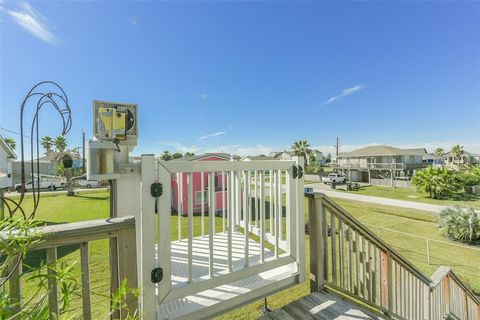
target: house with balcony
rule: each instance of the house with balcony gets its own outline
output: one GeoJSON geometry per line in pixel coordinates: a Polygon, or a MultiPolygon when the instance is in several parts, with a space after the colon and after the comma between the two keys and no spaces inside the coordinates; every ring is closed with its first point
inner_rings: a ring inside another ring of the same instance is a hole
{"type": "Polygon", "coordinates": [[[351,152],[340,153],[337,157],[336,163],[332,165],[336,170],[347,175],[351,181],[362,182],[367,182],[370,184],[379,185],[396,186],[396,181],[408,181],[414,174],[416,170],[426,167],[428,165],[424,160],[428,155],[427,151],[423,148],[409,149],[402,149],[385,145],[376,145],[360,148],[351,152]]]}
{"type": "Polygon", "coordinates": [[[462,155],[458,157],[457,157],[453,154],[451,152],[444,155],[444,162],[447,167],[456,167],[464,165],[479,165],[480,163],[480,155],[465,151],[464,151],[462,155]]]}
{"type": "Polygon", "coordinates": [[[1,135],[0,138],[0,189],[4,189],[8,188],[13,187],[12,173],[13,169],[13,162],[17,159],[17,155],[15,153],[5,141],[1,135]]]}

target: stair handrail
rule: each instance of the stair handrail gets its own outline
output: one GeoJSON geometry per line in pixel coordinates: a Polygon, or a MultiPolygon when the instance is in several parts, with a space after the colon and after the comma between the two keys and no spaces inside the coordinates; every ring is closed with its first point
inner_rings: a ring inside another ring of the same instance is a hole
{"type": "Polygon", "coordinates": [[[474,293],[450,268],[442,266],[430,277],[410,262],[372,231],[326,195],[321,193],[306,192],[305,196],[309,198],[310,218],[309,224],[311,246],[310,286],[312,291],[322,291],[325,287],[334,289],[356,300],[361,301],[387,315],[395,315],[395,317],[417,319],[444,319],[445,316],[452,315],[459,318],[480,320],[480,299],[474,293]],[[350,248],[355,255],[361,255],[357,263],[362,263],[365,269],[365,258],[369,268],[375,268],[375,274],[369,274],[367,279],[363,273],[360,283],[358,277],[358,269],[354,275],[354,288],[350,287],[352,274],[348,273],[348,279],[342,264],[337,265],[336,241],[338,237],[339,254],[340,250],[341,243],[352,241],[345,239],[344,235],[355,234],[355,244],[353,248],[347,247],[347,253],[350,248]],[[378,280],[379,287],[378,295],[372,299],[369,290],[366,297],[365,285],[373,290],[373,286],[371,277],[378,280]],[[404,281],[420,281],[404,284],[399,278],[398,268],[403,269],[412,275],[404,281]],[[379,258],[380,270],[377,270],[375,263],[371,265],[371,246],[373,246],[373,255],[377,254],[379,258]],[[398,292],[404,285],[412,287],[407,287],[410,300],[405,300],[398,292]],[[327,273],[326,268],[332,263],[332,274],[327,273]],[[342,274],[343,280],[338,281],[337,272],[342,274]],[[358,237],[360,238],[360,250],[357,246],[358,237]],[[329,215],[331,220],[329,227],[327,218],[329,215]],[[355,280],[357,285],[361,283],[362,287],[355,286],[355,280]],[[332,255],[328,252],[331,245],[332,255]],[[315,203],[319,204],[321,208],[317,208],[315,203]],[[343,283],[347,281],[348,289],[343,283]],[[362,247],[364,241],[367,248],[362,247]],[[321,214],[321,219],[316,216],[321,214]]]}

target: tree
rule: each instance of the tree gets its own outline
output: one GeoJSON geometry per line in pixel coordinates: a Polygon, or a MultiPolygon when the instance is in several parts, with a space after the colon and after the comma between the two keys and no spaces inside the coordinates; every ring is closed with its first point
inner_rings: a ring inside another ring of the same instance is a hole
{"type": "Polygon", "coordinates": [[[412,179],[412,183],[419,191],[423,191],[429,194],[430,197],[434,199],[439,199],[451,197],[454,194],[462,189],[462,180],[458,173],[454,172],[442,167],[430,167],[425,169],[418,171],[412,179]]]}
{"type": "Polygon", "coordinates": [[[439,156],[443,156],[445,154],[445,150],[443,148],[439,147],[434,150],[434,155],[439,156]]]}
{"type": "Polygon", "coordinates": [[[457,144],[457,145],[452,146],[451,151],[452,154],[455,160],[460,160],[462,155],[464,154],[463,146],[457,144]]]}
{"type": "Polygon", "coordinates": [[[5,143],[13,150],[15,150],[16,146],[16,141],[14,139],[10,138],[4,138],[5,143]]]}
{"type": "Polygon", "coordinates": [[[170,152],[166,150],[166,151],[163,152],[160,157],[162,159],[160,160],[168,161],[172,159],[172,156],[170,152]]]}
{"type": "Polygon", "coordinates": [[[183,155],[181,153],[177,152],[173,154],[172,153],[171,159],[178,159],[183,157],[183,155]]]}
{"type": "Polygon", "coordinates": [[[41,138],[41,144],[44,149],[45,149],[47,157],[51,160],[51,155],[53,151],[54,143],[53,139],[49,136],[45,136],[41,138]]]}
{"type": "MultiPolygon", "coordinates": [[[[50,136],[45,136],[41,138],[41,143],[45,150],[48,158],[55,163],[63,165],[63,171],[65,175],[67,182],[67,196],[74,196],[72,180],[72,175],[73,159],[80,157],[78,150],[71,150],[66,148],[68,144],[67,139],[63,136],[57,136],[54,141],[50,136]]],[[[62,170],[57,170],[56,171],[61,174],[62,170]]]]}
{"type": "Polygon", "coordinates": [[[192,157],[196,155],[192,152],[185,152],[184,155],[186,157],[192,157]]]}
{"type": "Polygon", "coordinates": [[[54,144],[57,150],[57,151],[62,152],[66,149],[67,145],[67,141],[65,137],[63,136],[57,136],[54,141],[54,144]]]}
{"type": "Polygon", "coordinates": [[[313,154],[312,153],[311,149],[309,149],[310,146],[306,140],[301,140],[294,142],[294,144],[292,145],[292,149],[295,155],[298,156],[303,156],[308,162],[309,157],[313,154]]]}

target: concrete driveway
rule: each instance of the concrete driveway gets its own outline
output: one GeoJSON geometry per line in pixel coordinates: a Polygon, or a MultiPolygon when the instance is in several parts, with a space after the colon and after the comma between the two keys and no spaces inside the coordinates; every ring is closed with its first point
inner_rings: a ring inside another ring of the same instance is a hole
{"type": "MultiPolygon", "coordinates": [[[[431,204],[409,201],[393,199],[381,197],[363,195],[359,194],[336,191],[329,186],[322,183],[314,183],[306,185],[308,187],[312,187],[315,192],[319,192],[323,193],[328,196],[338,198],[356,201],[360,201],[370,203],[413,209],[427,211],[434,213],[438,213],[446,208],[446,206],[431,204]]],[[[336,187],[345,188],[341,185],[336,187]]]]}

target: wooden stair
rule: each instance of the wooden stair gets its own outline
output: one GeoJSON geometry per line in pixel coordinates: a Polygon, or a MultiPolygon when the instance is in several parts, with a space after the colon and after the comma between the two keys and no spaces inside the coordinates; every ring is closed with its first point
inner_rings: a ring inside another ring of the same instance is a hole
{"type": "Polygon", "coordinates": [[[354,320],[365,319],[383,319],[371,313],[352,303],[342,299],[340,297],[330,293],[324,292],[315,292],[289,304],[279,309],[266,314],[260,318],[263,320],[308,320],[319,319],[323,320],[336,319],[354,320]]]}

